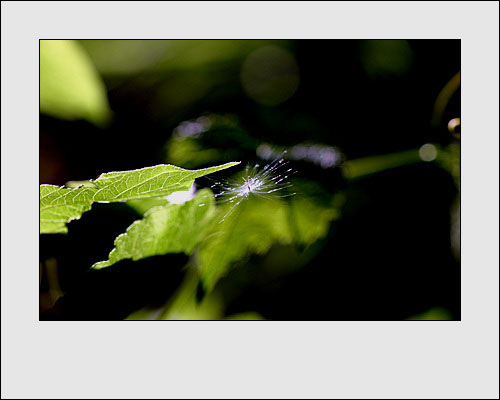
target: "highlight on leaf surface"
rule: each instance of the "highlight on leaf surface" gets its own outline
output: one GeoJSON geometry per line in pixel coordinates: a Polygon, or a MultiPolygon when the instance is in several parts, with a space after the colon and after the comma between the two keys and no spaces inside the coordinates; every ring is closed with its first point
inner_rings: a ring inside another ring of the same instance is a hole
{"type": "Polygon", "coordinates": [[[161,165],[128,171],[104,173],[95,180],[91,180],[88,184],[72,189],[50,185],[40,185],[40,233],[63,233],[68,232],[65,224],[75,219],[79,219],[84,212],[90,210],[93,202],[114,202],[153,197],[167,196],[175,192],[187,190],[191,187],[195,179],[239,164],[239,162],[231,162],[218,166],[196,170],[188,170],[171,165],[161,165]]]}

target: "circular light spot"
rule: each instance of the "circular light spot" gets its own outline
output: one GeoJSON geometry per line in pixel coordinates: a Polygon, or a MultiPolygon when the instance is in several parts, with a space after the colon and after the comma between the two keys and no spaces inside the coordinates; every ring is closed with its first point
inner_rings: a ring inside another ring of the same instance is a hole
{"type": "Polygon", "coordinates": [[[448,126],[449,132],[453,134],[454,136],[459,137],[460,133],[460,118],[453,118],[448,122],[448,126]]]}
{"type": "Polygon", "coordinates": [[[403,76],[408,73],[412,65],[414,56],[411,48],[409,44],[406,40],[372,40],[364,40],[360,42],[360,53],[361,61],[367,73],[373,76],[403,76]]]}
{"type": "Polygon", "coordinates": [[[273,154],[273,151],[271,147],[267,144],[261,144],[257,147],[256,151],[257,155],[261,158],[264,159],[268,159],[272,158],[273,154]]]}
{"type": "Polygon", "coordinates": [[[266,105],[277,105],[287,100],[294,94],[298,87],[299,79],[298,66],[292,54],[283,48],[275,46],[266,46],[257,49],[249,55],[243,64],[241,72],[241,79],[243,87],[247,95],[259,103],[266,105]]]}
{"type": "Polygon", "coordinates": [[[420,149],[419,150],[419,155],[422,160],[428,162],[435,160],[437,156],[437,148],[432,144],[427,143],[427,144],[422,145],[420,149]]]}

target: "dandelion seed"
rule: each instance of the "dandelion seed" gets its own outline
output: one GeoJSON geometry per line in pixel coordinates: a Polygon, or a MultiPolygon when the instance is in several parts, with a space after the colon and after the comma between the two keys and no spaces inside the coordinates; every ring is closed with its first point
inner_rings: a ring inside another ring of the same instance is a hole
{"type": "Polygon", "coordinates": [[[286,191],[293,186],[287,179],[296,172],[291,168],[287,168],[288,162],[283,159],[283,155],[287,152],[283,151],[278,158],[261,168],[258,163],[253,166],[247,165],[243,176],[239,179],[235,181],[229,181],[217,182],[210,187],[218,191],[215,195],[219,203],[230,203],[234,204],[220,222],[224,221],[236,208],[243,201],[254,195],[263,198],[288,197],[296,194],[286,191]]]}

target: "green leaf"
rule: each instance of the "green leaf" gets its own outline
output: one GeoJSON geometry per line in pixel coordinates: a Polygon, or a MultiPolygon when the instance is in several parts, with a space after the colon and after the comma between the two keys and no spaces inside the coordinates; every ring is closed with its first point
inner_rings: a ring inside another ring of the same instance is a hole
{"type": "MultiPolygon", "coordinates": [[[[127,205],[133,209],[138,213],[144,216],[147,211],[155,207],[165,205],[169,203],[168,198],[164,196],[162,197],[155,197],[132,200],[127,201],[127,205]]],[[[187,191],[183,193],[188,193],[187,191]]]]}
{"type": "Polygon", "coordinates": [[[40,40],[40,111],[58,118],[71,120],[78,119],[84,119],[101,126],[110,120],[111,112],[107,98],[105,86],[85,50],[76,42],[72,40],[40,40]]]}
{"type": "Polygon", "coordinates": [[[188,170],[171,165],[161,165],[128,171],[106,173],[82,186],[72,189],[49,185],[40,185],[40,233],[62,233],[67,232],[66,223],[74,219],[79,219],[82,213],[89,210],[93,202],[114,202],[153,197],[167,196],[175,192],[189,189],[196,178],[239,164],[239,162],[232,162],[218,166],[197,170],[188,170]]]}
{"type": "Polygon", "coordinates": [[[190,254],[199,242],[215,213],[215,204],[214,197],[210,190],[204,189],[191,200],[182,205],[174,204],[169,204],[152,208],[145,214],[143,219],[135,222],[127,229],[126,233],[119,235],[115,241],[115,246],[109,255],[109,260],[94,264],[91,268],[98,269],[107,267],[124,259],[138,260],[143,258],[170,253],[182,253],[190,254]]]}
{"type": "Polygon", "coordinates": [[[95,190],[82,187],[75,189],[64,188],[51,185],[40,185],[40,233],[67,233],[66,223],[72,220],[79,219],[84,212],[90,210],[92,203],[92,198],[95,190]]]}
{"type": "Polygon", "coordinates": [[[218,216],[220,223],[214,224],[213,229],[200,246],[198,257],[200,265],[200,275],[207,291],[211,291],[220,278],[226,275],[235,263],[250,254],[266,254],[274,244],[288,245],[293,244],[310,244],[322,237],[327,233],[330,221],[337,217],[336,210],[331,206],[324,206],[317,204],[307,197],[301,196],[286,202],[278,198],[272,199],[266,199],[250,196],[231,212],[232,204],[222,207],[218,216]]]}
{"type": "Polygon", "coordinates": [[[219,166],[197,170],[189,170],[171,165],[161,165],[130,171],[104,173],[99,178],[92,182],[98,189],[94,196],[94,201],[106,201],[113,202],[152,197],[166,196],[174,192],[188,190],[191,186],[196,178],[201,177],[238,164],[240,162],[233,162],[219,166]]]}

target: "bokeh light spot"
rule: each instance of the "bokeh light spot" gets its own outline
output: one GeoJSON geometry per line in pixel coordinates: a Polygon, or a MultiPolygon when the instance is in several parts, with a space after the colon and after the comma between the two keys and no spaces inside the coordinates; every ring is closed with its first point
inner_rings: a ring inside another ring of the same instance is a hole
{"type": "Polygon", "coordinates": [[[410,70],[414,57],[411,48],[406,40],[366,40],[361,42],[360,51],[360,55],[363,66],[369,75],[382,77],[393,76],[404,76],[410,70]]]}
{"type": "Polygon", "coordinates": [[[460,135],[460,118],[452,118],[448,123],[448,129],[451,134],[452,132],[452,135],[458,138],[460,135]]]}
{"type": "Polygon", "coordinates": [[[275,46],[266,46],[253,51],[244,62],[241,71],[241,81],[244,89],[247,95],[259,103],[266,105],[277,105],[284,102],[292,96],[298,88],[299,82],[299,75],[298,66],[292,54],[283,48],[275,46]]]}
{"type": "Polygon", "coordinates": [[[422,160],[428,162],[435,160],[437,156],[437,148],[432,144],[427,143],[422,146],[419,150],[419,155],[422,160]]]}

